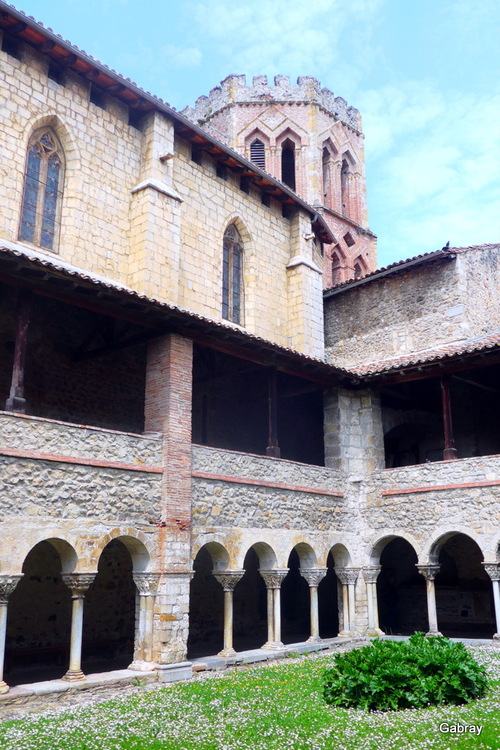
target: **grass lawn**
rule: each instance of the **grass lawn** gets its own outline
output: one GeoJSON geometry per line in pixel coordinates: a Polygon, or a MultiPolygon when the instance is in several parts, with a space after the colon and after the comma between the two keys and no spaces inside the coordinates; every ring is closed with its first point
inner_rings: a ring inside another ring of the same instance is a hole
{"type": "Polygon", "coordinates": [[[321,696],[321,672],[331,662],[332,656],[303,657],[277,666],[238,669],[227,673],[138,693],[126,698],[91,705],[0,725],[0,749],[5,750],[309,750],[458,750],[470,748],[476,750],[500,750],[500,650],[483,647],[474,650],[477,660],[486,665],[491,679],[491,688],[484,699],[464,706],[375,713],[349,709],[334,709],[327,706],[321,696]],[[483,725],[481,735],[441,733],[438,727],[442,724],[483,725]]]}

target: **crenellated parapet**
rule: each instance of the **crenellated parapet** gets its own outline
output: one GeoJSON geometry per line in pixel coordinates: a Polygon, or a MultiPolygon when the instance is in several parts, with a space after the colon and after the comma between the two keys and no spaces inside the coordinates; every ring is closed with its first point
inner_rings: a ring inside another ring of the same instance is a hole
{"type": "Polygon", "coordinates": [[[356,130],[361,131],[361,117],[359,111],[350,105],[341,97],[336,97],[332,91],[323,87],[314,76],[299,76],[296,84],[291,83],[289,76],[279,75],[274,76],[274,85],[270,85],[266,75],[253,76],[251,85],[247,85],[246,75],[229,75],[207,95],[197,98],[194,108],[186,107],[182,113],[194,122],[202,125],[220,111],[231,104],[289,102],[309,104],[314,103],[320,106],[337,119],[356,130]]]}

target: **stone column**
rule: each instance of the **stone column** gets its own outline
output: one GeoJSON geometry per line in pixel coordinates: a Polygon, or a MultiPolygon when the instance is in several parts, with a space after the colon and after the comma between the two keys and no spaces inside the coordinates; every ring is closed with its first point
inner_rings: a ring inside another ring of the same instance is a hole
{"type": "Polygon", "coordinates": [[[5,575],[0,575],[0,695],[9,692],[9,686],[3,681],[5,650],[7,623],[8,599],[24,574],[14,575],[5,575]]]}
{"type": "Polygon", "coordinates": [[[437,614],[435,588],[435,578],[440,569],[439,564],[431,564],[427,565],[417,565],[418,571],[426,578],[426,587],[428,612],[429,630],[427,634],[429,636],[441,635],[438,629],[437,614]]]}
{"type": "Polygon", "coordinates": [[[494,563],[484,562],[482,563],[492,582],[494,599],[494,603],[496,626],[496,633],[492,636],[496,640],[500,640],[500,563],[494,563]]]}
{"type": "Polygon", "coordinates": [[[363,568],[362,572],[367,588],[368,614],[368,627],[366,634],[370,636],[375,636],[382,635],[383,633],[379,626],[377,593],[376,582],[381,569],[380,564],[363,568]]]}
{"type": "Polygon", "coordinates": [[[343,626],[340,635],[352,635],[355,630],[355,586],[360,573],[360,568],[335,568],[335,572],[342,585],[343,615],[343,626]]]}
{"type": "Polygon", "coordinates": [[[317,642],[321,640],[319,633],[318,591],[318,587],[320,582],[325,576],[327,572],[327,568],[312,568],[299,571],[309,585],[310,599],[310,635],[307,642],[317,642]]]}
{"type": "Polygon", "coordinates": [[[214,576],[219,583],[223,586],[224,594],[224,639],[223,648],[218,655],[225,657],[231,656],[236,653],[233,647],[233,594],[236,584],[240,581],[244,574],[244,570],[227,570],[219,572],[214,572],[214,576]]]}
{"type": "Polygon", "coordinates": [[[131,669],[146,671],[154,670],[153,653],[153,625],[154,605],[161,574],[149,572],[137,572],[133,574],[133,579],[139,594],[139,619],[133,661],[129,667],[131,669]]]}
{"type": "Polygon", "coordinates": [[[83,630],[83,610],[85,593],[95,578],[96,573],[73,573],[62,575],[62,580],[71,591],[72,603],[71,637],[69,667],[62,679],[66,681],[75,681],[84,680],[85,676],[81,669],[82,640],[83,630]]]}
{"type": "Polygon", "coordinates": [[[276,569],[274,570],[261,570],[260,573],[264,580],[267,589],[268,621],[268,641],[261,647],[264,649],[279,649],[284,647],[281,641],[281,619],[280,590],[281,584],[288,572],[288,569],[276,569]]]}

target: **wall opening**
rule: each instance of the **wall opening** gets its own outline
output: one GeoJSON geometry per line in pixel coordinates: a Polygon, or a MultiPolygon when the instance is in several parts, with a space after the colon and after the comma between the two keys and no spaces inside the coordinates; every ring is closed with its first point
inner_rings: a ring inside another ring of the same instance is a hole
{"type": "Polygon", "coordinates": [[[127,668],[133,659],[135,632],[137,590],[132,577],[133,566],[131,556],[125,545],[116,538],[104,548],[98,563],[98,572],[85,597],[82,654],[82,668],[85,674],[127,668]]]}
{"type": "Polygon", "coordinates": [[[293,190],[295,191],[296,187],[295,162],[295,144],[291,139],[287,138],[282,144],[281,159],[281,164],[282,182],[293,190]]]}
{"type": "Polygon", "coordinates": [[[206,547],[202,547],[196,556],[193,566],[194,574],[190,584],[188,658],[194,658],[216,654],[223,648],[223,613],[224,609],[223,588],[213,575],[213,560],[206,547]]]}
{"type": "Polygon", "coordinates": [[[295,549],[290,553],[287,566],[289,570],[281,585],[282,642],[286,644],[306,641],[310,634],[310,599],[308,583],[300,573],[300,562],[298,553],[295,549]]]}
{"type": "Polygon", "coordinates": [[[71,594],[69,589],[64,583],[61,576],[62,569],[60,556],[52,544],[47,541],[42,541],[31,550],[24,561],[23,570],[24,575],[9,598],[5,661],[5,679],[10,686],[21,684],[61,678],[68,669],[71,625],[71,594]]]}
{"type": "Polygon", "coordinates": [[[328,638],[337,637],[339,630],[339,604],[342,600],[341,589],[339,598],[339,591],[340,583],[336,575],[333,557],[329,552],[327,560],[327,575],[319,582],[318,591],[319,627],[320,638],[328,638]]]}
{"type": "Polygon", "coordinates": [[[239,651],[259,648],[267,641],[267,590],[263,579],[259,572],[260,564],[259,557],[254,549],[250,548],[245,556],[244,565],[245,573],[234,589],[234,618],[233,641],[235,650],[239,651]]]}
{"type": "Polygon", "coordinates": [[[418,631],[428,631],[428,625],[425,580],[416,567],[418,560],[417,555],[411,544],[401,537],[390,540],[383,549],[380,559],[382,568],[377,580],[377,590],[380,628],[388,635],[408,635],[418,631]]]}
{"type": "Polygon", "coordinates": [[[438,559],[440,570],[435,579],[438,629],[445,635],[451,637],[491,638],[495,630],[492,598],[493,594],[491,580],[482,565],[483,555],[477,543],[464,534],[454,534],[441,547],[438,559]]]}
{"type": "MultiPolygon", "coordinates": [[[[145,344],[124,345],[129,338],[145,331],[140,328],[88,310],[72,306],[49,298],[33,295],[28,333],[24,384],[27,414],[59,420],[138,433],[143,431],[146,358],[145,344]]],[[[12,373],[17,317],[17,291],[12,287],[0,285],[0,405],[2,409],[9,395],[12,373]]]]}

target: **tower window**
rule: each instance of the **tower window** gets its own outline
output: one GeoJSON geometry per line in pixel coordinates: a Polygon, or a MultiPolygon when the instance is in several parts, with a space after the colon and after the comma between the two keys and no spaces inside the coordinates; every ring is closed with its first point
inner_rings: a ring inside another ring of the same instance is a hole
{"type": "Polygon", "coordinates": [[[341,192],[342,212],[347,215],[348,205],[348,182],[349,166],[348,162],[345,158],[342,162],[341,171],[341,192]]]}
{"type": "Polygon", "coordinates": [[[19,234],[20,239],[47,249],[54,249],[57,241],[60,208],[61,204],[64,167],[63,151],[54,133],[49,129],[44,129],[36,132],[29,141],[25,175],[19,234]]]}
{"type": "Polygon", "coordinates": [[[347,232],[344,236],[343,238],[345,242],[348,247],[352,247],[355,243],[355,241],[352,236],[350,232],[347,232]]]}
{"type": "Polygon", "coordinates": [[[258,167],[265,170],[265,147],[263,142],[259,139],[255,139],[250,146],[250,160],[258,167]]]}
{"type": "Polygon", "coordinates": [[[296,181],[295,178],[295,144],[288,137],[283,143],[281,156],[282,178],[282,182],[288,186],[293,190],[295,190],[296,181]]]}
{"type": "Polygon", "coordinates": [[[223,245],[223,273],[222,296],[222,317],[227,320],[240,324],[242,317],[242,279],[243,249],[241,237],[235,225],[231,224],[226,230],[224,234],[223,245]]]}

